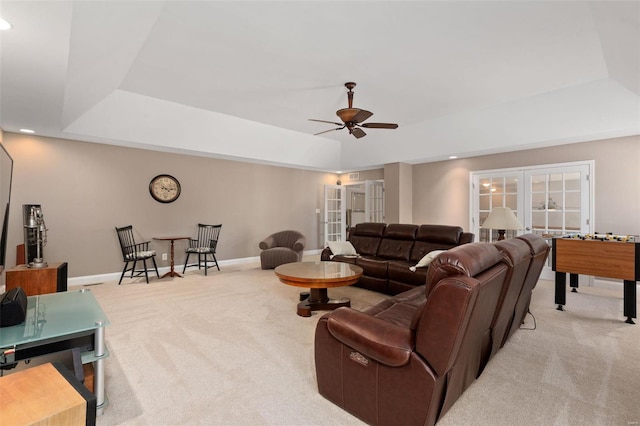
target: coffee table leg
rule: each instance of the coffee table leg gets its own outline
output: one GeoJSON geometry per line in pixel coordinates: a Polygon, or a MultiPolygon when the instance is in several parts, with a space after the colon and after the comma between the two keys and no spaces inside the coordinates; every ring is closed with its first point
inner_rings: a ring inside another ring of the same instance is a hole
{"type": "Polygon", "coordinates": [[[297,307],[297,315],[305,317],[310,317],[313,310],[332,310],[343,306],[350,307],[350,299],[346,298],[338,299],[330,299],[326,288],[312,288],[308,298],[300,302],[297,307]]]}

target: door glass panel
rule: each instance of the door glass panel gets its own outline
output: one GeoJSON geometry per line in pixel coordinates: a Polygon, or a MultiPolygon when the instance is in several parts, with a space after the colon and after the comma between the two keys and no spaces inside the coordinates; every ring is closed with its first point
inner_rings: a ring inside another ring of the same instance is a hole
{"type": "Polygon", "coordinates": [[[562,230],[563,228],[563,214],[562,212],[554,211],[549,211],[548,216],[548,224],[547,228],[551,230],[562,230]]]}
{"type": "Polygon", "coordinates": [[[532,212],[532,227],[534,230],[537,229],[545,229],[546,219],[546,212],[545,212],[536,211],[532,212]]]}
{"type": "Polygon", "coordinates": [[[333,185],[325,185],[325,241],[341,241],[344,239],[343,224],[343,218],[345,214],[343,203],[344,190],[341,186],[333,185]]]}
{"type": "Polygon", "coordinates": [[[532,191],[533,192],[546,192],[546,176],[544,175],[535,175],[531,177],[532,181],[531,185],[532,191]]]}
{"type": "Polygon", "coordinates": [[[515,212],[517,212],[517,195],[515,194],[509,194],[505,195],[505,206],[508,207],[515,212]]]}
{"type": "Polygon", "coordinates": [[[518,178],[516,177],[506,177],[505,180],[505,192],[508,193],[517,194],[518,190],[517,186],[518,182],[518,178]]]}
{"type": "Polygon", "coordinates": [[[568,191],[580,191],[581,188],[580,173],[565,173],[565,190],[568,191]]]}
{"type": "Polygon", "coordinates": [[[580,221],[581,215],[579,211],[577,212],[565,212],[565,227],[566,231],[576,232],[580,232],[580,221]]]}
{"type": "Polygon", "coordinates": [[[487,195],[480,195],[479,200],[479,206],[480,210],[482,210],[489,211],[491,207],[491,201],[489,196],[487,195]]]}
{"type": "MultiPolygon", "coordinates": [[[[492,241],[497,239],[497,230],[485,229],[480,226],[484,222],[493,208],[498,207],[510,207],[517,215],[519,201],[518,194],[518,189],[519,179],[518,175],[501,173],[490,177],[479,177],[477,187],[477,219],[479,227],[473,231],[477,236],[478,241],[492,241]]],[[[518,231],[507,230],[507,237],[512,237],[516,236],[518,231]]]]}
{"type": "Polygon", "coordinates": [[[562,191],[563,189],[563,175],[561,174],[550,174],[549,177],[549,191],[562,191]]]}
{"type": "Polygon", "coordinates": [[[568,192],[566,193],[565,194],[565,210],[569,211],[570,210],[580,210],[581,202],[581,193],[579,192],[568,192]]]}
{"type": "Polygon", "coordinates": [[[384,222],[384,181],[366,181],[365,183],[367,202],[365,208],[365,215],[368,222],[384,222]]]}
{"type": "Polygon", "coordinates": [[[485,178],[479,180],[479,193],[482,194],[489,194],[491,190],[491,179],[485,178]]]}
{"type": "Polygon", "coordinates": [[[546,208],[546,194],[544,193],[534,193],[531,195],[532,201],[532,206],[534,210],[545,210],[546,208]]]}
{"type": "Polygon", "coordinates": [[[495,179],[494,181],[493,179],[493,184],[491,190],[494,194],[502,194],[504,191],[504,183],[502,179],[495,179]]]}

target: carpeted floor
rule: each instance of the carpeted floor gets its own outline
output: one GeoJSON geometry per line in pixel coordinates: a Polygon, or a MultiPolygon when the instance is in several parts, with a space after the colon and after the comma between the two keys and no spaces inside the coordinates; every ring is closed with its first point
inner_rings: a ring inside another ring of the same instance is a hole
{"type": "MultiPolygon", "coordinates": [[[[97,425],[362,425],[360,421],[323,398],[317,393],[313,354],[313,340],[315,325],[322,312],[315,312],[311,318],[301,318],[294,313],[300,289],[281,284],[270,270],[264,271],[255,266],[224,267],[222,272],[211,271],[208,277],[194,270],[184,278],[155,279],[149,284],[126,280],[119,287],[115,281],[90,287],[112,323],[105,331],[110,356],[106,361],[106,391],[109,403],[97,425]]],[[[537,330],[519,330],[490,363],[485,371],[438,424],[445,425],[570,425],[577,424],[627,425],[640,421],[640,405],[635,394],[640,382],[640,365],[637,358],[640,341],[640,325],[625,325],[622,316],[622,291],[585,288],[567,298],[567,312],[554,310],[552,283],[541,281],[534,292],[532,310],[537,320],[537,330]]],[[[354,287],[329,290],[333,297],[350,297],[354,308],[358,309],[375,303],[386,296],[354,287]]],[[[533,327],[530,316],[524,327],[533,327]]]]}

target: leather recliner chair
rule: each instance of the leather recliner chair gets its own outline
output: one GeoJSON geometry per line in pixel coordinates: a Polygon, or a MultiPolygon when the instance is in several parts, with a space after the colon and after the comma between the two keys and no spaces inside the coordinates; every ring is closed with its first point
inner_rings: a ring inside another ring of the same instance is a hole
{"type": "Polygon", "coordinates": [[[323,316],[318,322],[315,338],[316,373],[319,391],[323,396],[368,423],[373,424],[433,425],[478,375],[491,324],[508,270],[501,254],[493,244],[472,243],[453,248],[435,259],[430,266],[426,285],[410,290],[366,311],[361,312],[348,308],[340,308],[323,316]]]}

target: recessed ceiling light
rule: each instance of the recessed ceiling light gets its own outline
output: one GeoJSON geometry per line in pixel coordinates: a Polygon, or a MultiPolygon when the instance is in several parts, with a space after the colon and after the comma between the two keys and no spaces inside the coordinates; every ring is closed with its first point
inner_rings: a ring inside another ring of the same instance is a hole
{"type": "Polygon", "coordinates": [[[23,128],[19,130],[19,131],[23,133],[34,134],[35,132],[35,131],[30,129],[23,128]]]}
{"type": "Polygon", "coordinates": [[[452,159],[456,159],[459,157],[455,155],[452,155],[447,158],[452,159]]]}
{"type": "Polygon", "coordinates": [[[0,30],[8,30],[12,28],[11,24],[5,20],[1,18],[0,19],[0,30]]]}

